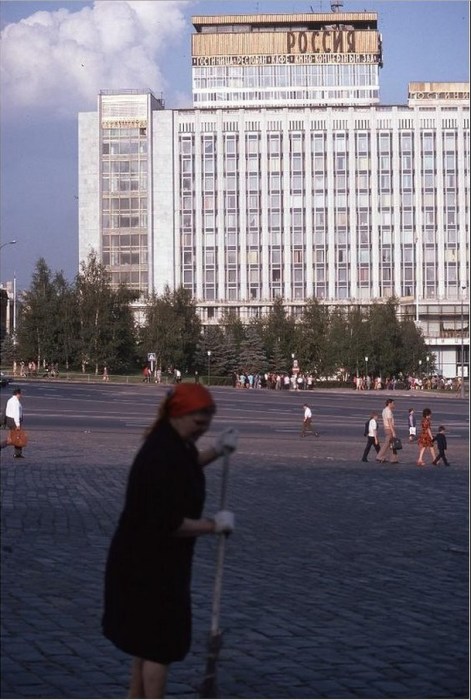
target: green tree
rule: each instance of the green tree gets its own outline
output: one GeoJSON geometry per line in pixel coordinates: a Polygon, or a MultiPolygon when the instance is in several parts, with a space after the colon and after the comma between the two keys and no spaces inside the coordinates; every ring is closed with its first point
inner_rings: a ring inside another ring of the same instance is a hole
{"type": "Polygon", "coordinates": [[[326,344],[326,350],[324,355],[322,364],[325,377],[341,375],[345,379],[351,374],[351,340],[350,329],[344,309],[339,307],[335,307],[329,311],[328,334],[326,344]]]}
{"type": "Polygon", "coordinates": [[[213,377],[218,376],[224,376],[228,373],[226,364],[225,341],[225,337],[224,330],[219,326],[215,326],[211,325],[206,327],[200,336],[195,355],[195,366],[200,375],[207,375],[209,371],[213,377]]]}
{"type": "Polygon", "coordinates": [[[68,283],[61,271],[56,276],[54,281],[57,297],[57,310],[59,322],[57,336],[57,344],[55,355],[58,362],[64,365],[67,370],[74,361],[77,351],[77,339],[79,336],[80,328],[79,319],[77,315],[77,294],[75,286],[68,283]]]}
{"type": "Polygon", "coordinates": [[[172,292],[167,285],[162,296],[152,295],[148,300],[144,324],[141,330],[142,361],[146,352],[155,352],[157,356],[157,365],[165,369],[177,368],[183,371],[193,371],[195,367],[195,358],[201,332],[201,323],[197,315],[195,304],[190,292],[182,287],[172,292]]]}
{"type": "Polygon", "coordinates": [[[30,289],[24,292],[18,305],[17,342],[17,358],[25,361],[34,360],[37,364],[38,368],[46,363],[56,362],[59,342],[61,301],[59,293],[60,285],[54,277],[44,258],[40,258],[37,262],[30,289]]]}
{"type": "Polygon", "coordinates": [[[287,358],[285,353],[282,352],[280,343],[276,338],[274,345],[273,350],[269,358],[269,363],[268,363],[270,371],[277,373],[286,372],[290,372],[290,363],[287,358]]]}
{"type": "Polygon", "coordinates": [[[401,329],[397,315],[397,301],[393,297],[385,303],[374,303],[370,308],[368,318],[369,336],[370,340],[369,347],[371,348],[368,354],[369,360],[369,367],[374,374],[385,378],[389,376],[397,376],[402,369],[402,346],[401,329]]]}
{"type": "Polygon", "coordinates": [[[272,358],[277,357],[277,363],[283,362],[284,371],[290,371],[292,365],[291,354],[293,353],[297,354],[298,346],[295,320],[291,317],[289,317],[283,303],[283,299],[278,297],[266,316],[254,322],[259,329],[260,336],[262,340],[266,356],[272,358]]]}
{"type": "Polygon", "coordinates": [[[0,363],[2,366],[7,365],[11,366],[16,358],[16,346],[13,338],[11,334],[6,334],[3,339],[1,346],[1,354],[0,363]]]}
{"type": "Polygon", "coordinates": [[[422,367],[426,368],[426,360],[427,354],[430,358],[428,365],[429,373],[435,371],[435,356],[430,352],[428,352],[422,333],[417,327],[414,321],[410,319],[405,319],[400,322],[401,344],[398,361],[401,369],[404,375],[414,374],[419,371],[419,360],[422,360],[422,367]]]}
{"type": "Polygon", "coordinates": [[[302,372],[312,372],[319,377],[326,373],[326,359],[328,352],[329,313],[326,307],[321,305],[316,298],[308,301],[304,309],[300,322],[296,328],[296,353],[299,363],[302,372]]]}
{"type": "Polygon", "coordinates": [[[266,369],[268,364],[264,344],[260,335],[256,323],[248,325],[246,329],[246,337],[241,343],[239,357],[240,368],[246,372],[254,374],[258,372],[262,372],[266,369]]]}
{"type": "Polygon", "coordinates": [[[93,251],[81,265],[81,271],[76,279],[79,325],[80,323],[78,352],[83,373],[89,364],[97,375],[101,366],[107,365],[111,372],[123,369],[128,363],[134,351],[135,339],[133,318],[130,308],[131,301],[136,298],[136,294],[123,287],[113,291],[110,282],[110,276],[104,265],[98,262],[96,255],[93,251]]]}

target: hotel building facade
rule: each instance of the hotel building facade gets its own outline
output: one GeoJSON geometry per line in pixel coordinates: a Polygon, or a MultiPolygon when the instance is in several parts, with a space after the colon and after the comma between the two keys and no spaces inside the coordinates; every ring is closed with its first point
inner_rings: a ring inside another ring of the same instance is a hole
{"type": "Polygon", "coordinates": [[[376,12],[318,14],[193,17],[192,56],[193,108],[172,110],[149,91],[128,90],[99,93],[97,112],[79,114],[79,256],[83,261],[93,249],[110,271],[113,284],[124,283],[146,295],[182,285],[193,294],[203,324],[219,323],[224,309],[231,309],[244,321],[266,312],[278,296],[292,315],[300,315],[306,300],[314,298],[327,305],[364,306],[395,295],[399,300],[400,314],[414,318],[421,326],[439,371],[446,376],[460,376],[462,357],[467,377],[469,338],[469,83],[409,83],[408,104],[383,106],[379,101],[382,48],[376,12]]]}

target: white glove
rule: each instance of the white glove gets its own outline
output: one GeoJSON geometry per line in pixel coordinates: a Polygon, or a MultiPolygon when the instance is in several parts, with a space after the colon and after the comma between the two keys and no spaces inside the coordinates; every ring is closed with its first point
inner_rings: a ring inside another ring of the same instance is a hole
{"type": "Polygon", "coordinates": [[[234,513],[230,511],[222,510],[216,513],[214,517],[215,525],[215,534],[231,534],[234,530],[235,524],[235,520],[234,513]]]}
{"type": "Polygon", "coordinates": [[[222,432],[219,436],[214,447],[217,452],[219,456],[226,452],[230,453],[236,450],[238,441],[239,434],[237,430],[233,428],[229,428],[222,432]]]}

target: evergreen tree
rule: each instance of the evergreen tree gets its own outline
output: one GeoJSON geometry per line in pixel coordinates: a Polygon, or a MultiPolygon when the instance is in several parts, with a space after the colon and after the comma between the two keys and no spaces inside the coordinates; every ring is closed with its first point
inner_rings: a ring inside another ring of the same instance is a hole
{"type": "Polygon", "coordinates": [[[201,323],[197,315],[194,301],[189,291],[181,287],[177,290],[172,292],[167,285],[162,296],[152,295],[148,300],[145,317],[145,323],[141,330],[142,361],[146,353],[154,351],[157,355],[157,366],[165,370],[177,368],[184,372],[193,372],[195,365],[195,358],[201,332],[201,323]]]}
{"type": "Polygon", "coordinates": [[[246,331],[246,337],[241,344],[239,358],[240,367],[242,371],[253,374],[265,371],[267,367],[267,359],[262,340],[255,325],[248,325],[246,331]]]}
{"type": "Polygon", "coordinates": [[[327,346],[329,325],[329,316],[327,308],[320,305],[316,298],[308,301],[303,311],[300,323],[296,329],[296,335],[298,339],[297,346],[297,355],[302,373],[306,373],[312,372],[317,376],[321,376],[325,373],[326,367],[327,346]]]}
{"type": "Polygon", "coordinates": [[[212,377],[221,376],[225,376],[227,372],[225,357],[225,339],[223,329],[219,326],[207,326],[202,333],[200,337],[195,355],[195,367],[201,375],[206,375],[210,370],[212,377]]]}
{"type": "Polygon", "coordinates": [[[291,370],[292,362],[291,357],[292,353],[297,354],[297,348],[298,342],[297,337],[295,320],[288,317],[282,298],[276,298],[272,307],[266,316],[256,322],[260,328],[260,332],[267,357],[273,358],[275,354],[282,363],[287,369],[283,371],[291,370]]]}
{"type": "Polygon", "coordinates": [[[37,262],[30,289],[24,292],[18,304],[17,345],[17,358],[26,361],[34,361],[38,367],[57,360],[59,330],[60,326],[60,300],[58,296],[58,288],[54,281],[51,271],[43,257],[37,262]]]}
{"type": "Polygon", "coordinates": [[[111,372],[120,370],[127,364],[134,350],[135,339],[133,318],[130,309],[130,302],[137,297],[135,293],[123,288],[112,290],[110,282],[110,276],[104,265],[98,262],[96,254],[92,252],[86,261],[82,262],[81,272],[76,279],[78,313],[80,322],[79,343],[79,355],[83,373],[89,365],[97,375],[101,366],[107,366],[111,372]]]}

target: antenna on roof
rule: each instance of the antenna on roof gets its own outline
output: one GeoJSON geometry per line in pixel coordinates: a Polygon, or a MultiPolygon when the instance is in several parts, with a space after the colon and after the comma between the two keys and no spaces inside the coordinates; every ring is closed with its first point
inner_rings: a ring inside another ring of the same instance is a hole
{"type": "Polygon", "coordinates": [[[343,0],[331,0],[331,11],[335,13],[338,13],[343,5],[343,0]]]}

